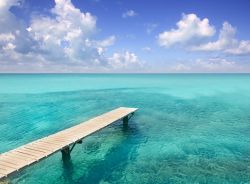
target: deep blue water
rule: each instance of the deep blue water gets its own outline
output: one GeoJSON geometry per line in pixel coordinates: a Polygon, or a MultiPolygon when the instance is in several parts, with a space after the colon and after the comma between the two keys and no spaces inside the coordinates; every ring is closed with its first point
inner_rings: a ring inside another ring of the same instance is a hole
{"type": "Polygon", "coordinates": [[[0,74],[0,153],[4,152],[50,134],[77,124],[88,119],[120,106],[135,107],[140,109],[129,122],[129,127],[125,128],[120,121],[85,139],[81,145],[77,145],[73,151],[71,161],[65,165],[62,161],[60,152],[36,164],[9,178],[10,182],[23,184],[50,183],[132,183],[219,183],[250,183],[250,75],[246,74],[112,74],[24,74],[20,75],[8,74],[0,74]]]}

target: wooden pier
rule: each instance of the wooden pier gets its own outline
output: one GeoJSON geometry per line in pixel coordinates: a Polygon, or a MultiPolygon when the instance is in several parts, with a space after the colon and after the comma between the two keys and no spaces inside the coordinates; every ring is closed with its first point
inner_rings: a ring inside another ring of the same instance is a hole
{"type": "Polygon", "coordinates": [[[5,178],[11,174],[16,172],[49,156],[61,150],[63,160],[70,158],[70,154],[76,144],[82,142],[82,139],[98,131],[115,122],[122,119],[124,124],[127,124],[129,119],[133,115],[137,108],[131,108],[121,107],[116,109],[74,126],[56,133],[40,139],[22,146],[4,153],[0,154],[0,180],[5,178]]]}

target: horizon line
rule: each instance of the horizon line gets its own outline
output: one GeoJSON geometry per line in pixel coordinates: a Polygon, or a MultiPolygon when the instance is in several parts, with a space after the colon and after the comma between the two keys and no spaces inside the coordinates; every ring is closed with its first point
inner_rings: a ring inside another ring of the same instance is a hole
{"type": "Polygon", "coordinates": [[[116,72],[97,72],[0,72],[0,75],[7,74],[250,74],[250,72],[126,72],[122,73],[116,72]]]}

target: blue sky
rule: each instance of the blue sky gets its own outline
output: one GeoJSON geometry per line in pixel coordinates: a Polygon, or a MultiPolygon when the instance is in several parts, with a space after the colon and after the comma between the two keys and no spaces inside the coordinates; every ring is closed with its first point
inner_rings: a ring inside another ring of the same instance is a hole
{"type": "Polygon", "coordinates": [[[124,1],[104,0],[45,0],[41,1],[33,0],[1,0],[0,5],[0,72],[106,72],[159,72],[163,73],[182,72],[250,72],[250,27],[248,23],[250,15],[250,0],[222,0],[218,1],[212,0],[202,1],[196,0],[180,1],[172,0],[128,0],[124,1]]]}

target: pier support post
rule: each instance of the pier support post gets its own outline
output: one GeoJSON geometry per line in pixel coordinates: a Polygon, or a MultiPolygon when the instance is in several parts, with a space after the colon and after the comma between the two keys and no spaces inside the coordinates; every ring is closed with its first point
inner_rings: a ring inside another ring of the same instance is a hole
{"type": "Polygon", "coordinates": [[[61,150],[62,156],[63,161],[66,162],[64,161],[69,161],[71,156],[70,155],[71,152],[74,148],[76,144],[82,144],[82,140],[78,140],[80,141],[75,142],[71,148],[69,147],[71,146],[68,146],[61,150]]]}
{"type": "Polygon", "coordinates": [[[123,123],[124,125],[128,125],[128,119],[129,121],[128,116],[125,116],[123,119],[123,123]]]}
{"type": "Polygon", "coordinates": [[[70,154],[71,150],[70,152],[70,147],[69,146],[65,147],[65,148],[61,150],[62,155],[62,159],[63,161],[67,161],[70,160],[70,154]]]}

